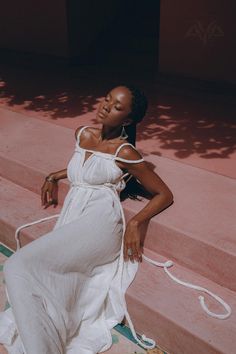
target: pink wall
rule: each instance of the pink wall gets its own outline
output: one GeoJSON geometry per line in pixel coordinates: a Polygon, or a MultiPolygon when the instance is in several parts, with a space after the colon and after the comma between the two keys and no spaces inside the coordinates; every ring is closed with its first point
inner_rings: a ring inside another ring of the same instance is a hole
{"type": "Polygon", "coordinates": [[[44,54],[55,55],[63,57],[71,57],[83,55],[89,47],[90,44],[112,19],[116,9],[119,4],[117,1],[104,0],[102,3],[91,0],[52,0],[48,1],[44,0],[38,1],[23,0],[19,1],[13,0],[9,0],[1,3],[0,18],[0,48],[16,50],[44,54]]]}
{"type": "Polygon", "coordinates": [[[235,44],[236,32],[235,20],[236,6],[236,0],[224,0],[181,0],[177,1],[169,0],[161,0],[160,31],[160,47],[159,72],[178,74],[191,77],[196,77],[202,79],[219,80],[231,82],[236,82],[236,72],[235,68],[236,56],[235,44]]]}
{"type": "Polygon", "coordinates": [[[46,54],[50,54],[67,57],[68,55],[68,44],[66,9],[66,0],[52,0],[48,1],[44,0],[39,1],[25,0],[18,1],[10,0],[1,2],[0,17],[0,48],[1,48],[46,54]]]}

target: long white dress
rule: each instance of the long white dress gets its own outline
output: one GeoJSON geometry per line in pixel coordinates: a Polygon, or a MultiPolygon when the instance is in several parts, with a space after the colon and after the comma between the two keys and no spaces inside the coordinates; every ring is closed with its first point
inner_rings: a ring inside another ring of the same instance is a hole
{"type": "Polygon", "coordinates": [[[123,171],[118,167],[115,160],[136,163],[142,162],[143,159],[133,161],[121,159],[117,156],[120,150],[126,143],[119,147],[114,155],[85,149],[80,146],[80,135],[85,127],[79,131],[73,155],[68,164],[67,171],[70,187],[57,221],[52,231],[19,249],[5,262],[3,270],[6,284],[6,291],[11,307],[0,316],[0,342],[4,343],[9,353],[40,354],[95,354],[106,350],[113,344],[110,329],[120,322],[127,313],[126,303],[124,295],[128,287],[133,280],[138,269],[138,263],[124,262],[123,257],[124,214],[119,197],[119,191],[125,187],[123,171]]]}

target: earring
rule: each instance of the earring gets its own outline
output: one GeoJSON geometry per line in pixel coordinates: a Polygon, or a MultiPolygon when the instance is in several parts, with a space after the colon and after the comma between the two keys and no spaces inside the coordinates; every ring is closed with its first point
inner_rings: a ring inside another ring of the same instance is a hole
{"type": "Polygon", "coordinates": [[[128,138],[128,135],[125,130],[124,125],[122,126],[122,130],[119,138],[123,140],[124,140],[128,138]]]}

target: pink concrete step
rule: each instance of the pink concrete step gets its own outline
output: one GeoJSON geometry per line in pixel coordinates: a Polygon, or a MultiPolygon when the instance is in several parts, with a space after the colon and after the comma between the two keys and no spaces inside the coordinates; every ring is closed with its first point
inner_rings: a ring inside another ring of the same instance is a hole
{"type": "MultiPolygon", "coordinates": [[[[165,158],[150,155],[145,157],[150,164],[167,183],[173,191],[175,200],[174,205],[152,219],[148,229],[145,246],[150,249],[171,258],[214,281],[236,291],[236,254],[235,233],[236,229],[234,221],[236,210],[235,199],[236,193],[236,180],[209,172],[165,158]]],[[[73,152],[75,142],[74,130],[59,126],[14,112],[7,111],[1,118],[0,125],[2,137],[0,144],[0,172],[2,176],[32,191],[39,193],[45,175],[50,172],[65,168],[73,152]]],[[[146,201],[140,202],[128,200],[124,202],[127,219],[143,207],[146,201]]],[[[68,188],[68,184],[60,182],[61,204],[68,188]]]]}
{"type": "MultiPolygon", "coordinates": [[[[73,152],[75,140],[72,130],[60,127],[53,124],[42,122],[36,119],[32,119],[21,114],[8,111],[4,111],[0,109],[0,127],[1,131],[0,152],[0,174],[4,177],[36,193],[40,194],[44,179],[49,173],[66,168],[68,162],[73,152]]],[[[59,203],[63,203],[64,198],[68,190],[68,180],[59,181],[60,186],[59,191],[59,203]]]]}
{"type": "MultiPolygon", "coordinates": [[[[1,177],[0,180],[0,203],[1,207],[0,218],[0,241],[16,251],[16,242],[14,236],[16,229],[20,226],[48,216],[60,213],[61,208],[59,205],[55,208],[51,207],[46,209],[43,209],[39,195],[32,192],[9,181],[1,177]]],[[[20,231],[20,236],[21,246],[22,246],[46,233],[51,231],[56,221],[57,218],[43,222],[37,225],[33,225],[20,231]]]]}
{"type": "MultiPolygon", "coordinates": [[[[236,213],[236,180],[191,166],[185,165],[173,160],[158,157],[150,155],[145,158],[152,166],[156,166],[155,170],[167,184],[173,192],[174,196],[174,204],[160,214],[154,217],[147,228],[145,240],[145,246],[154,251],[182,264],[214,281],[235,291],[236,289],[236,243],[235,241],[236,229],[235,217],[236,213]]],[[[129,200],[124,202],[124,206],[127,214],[127,219],[136,214],[145,203],[129,200]]]]}
{"type": "MultiPolygon", "coordinates": [[[[169,268],[170,272],[181,280],[190,282],[194,284],[202,286],[222,297],[232,307],[232,315],[227,319],[221,320],[208,316],[201,308],[198,298],[199,294],[205,297],[206,304],[211,311],[221,314],[225,313],[224,308],[208,295],[198,291],[184,287],[173,282],[165,273],[163,269],[154,266],[143,261],[140,266],[135,279],[129,288],[126,296],[129,312],[136,330],[140,334],[144,333],[149,337],[154,338],[161,347],[171,353],[176,354],[231,354],[235,353],[236,323],[236,293],[221,286],[203,277],[176,263],[173,267],[169,268]]],[[[158,261],[165,262],[166,258],[145,249],[145,254],[149,257],[158,261]]]]}
{"type": "MultiPolygon", "coordinates": [[[[171,268],[172,273],[182,279],[205,287],[222,297],[232,307],[233,313],[229,319],[222,321],[208,317],[201,309],[197,298],[198,292],[180,286],[174,283],[165,275],[163,270],[148,264],[143,261],[136,277],[128,291],[127,296],[128,308],[137,331],[152,337],[162,346],[172,354],[219,354],[229,354],[233,353],[234,338],[236,334],[236,294],[189,270],[177,264],[171,268]]],[[[0,240],[15,250],[14,232],[16,228],[25,223],[50,215],[58,213],[60,208],[41,209],[40,199],[38,195],[1,177],[0,190],[0,203],[5,206],[1,209],[0,226],[0,240]]],[[[48,221],[45,223],[33,226],[22,230],[20,240],[23,245],[52,230],[54,221],[48,221]]],[[[220,313],[224,312],[222,307],[206,296],[206,302],[211,310],[220,313]]],[[[145,248],[145,254],[151,258],[162,262],[166,258],[145,248]]]]}

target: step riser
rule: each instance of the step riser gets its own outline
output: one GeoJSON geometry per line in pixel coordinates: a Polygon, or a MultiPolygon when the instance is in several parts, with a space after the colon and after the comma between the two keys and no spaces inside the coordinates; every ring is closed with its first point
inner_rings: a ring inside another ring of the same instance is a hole
{"type": "Polygon", "coordinates": [[[218,350],[208,343],[193,335],[193,333],[187,331],[179,325],[161,314],[155,312],[144,304],[139,302],[130,295],[128,289],[126,297],[129,313],[132,319],[133,324],[135,324],[135,330],[140,334],[144,333],[146,336],[154,339],[158,345],[168,352],[172,354],[231,354],[229,353],[224,353],[218,350]]]}
{"type": "Polygon", "coordinates": [[[172,230],[167,227],[163,227],[163,225],[155,225],[156,232],[151,231],[149,230],[154,227],[150,225],[147,233],[145,247],[163,255],[167,258],[177,262],[225,287],[226,287],[236,292],[236,277],[235,273],[236,265],[236,257],[230,254],[213,247],[210,245],[190,237],[175,230],[172,230]]]}
{"type": "MultiPolygon", "coordinates": [[[[236,267],[236,257],[230,254],[220,250],[199,240],[194,239],[190,236],[168,227],[159,223],[155,220],[150,222],[146,232],[145,243],[145,247],[149,249],[165,256],[170,259],[190,268],[211,280],[236,292],[236,274],[234,270],[236,267]]],[[[15,161],[6,159],[0,156],[0,172],[2,176],[23,187],[35,193],[39,194],[39,201],[40,199],[41,187],[43,183],[45,176],[42,172],[36,170],[22,165],[15,161]]],[[[63,181],[59,181],[58,197],[59,205],[62,205],[65,197],[69,189],[69,184],[63,181]]],[[[127,221],[135,215],[133,211],[126,208],[124,208],[127,221]]],[[[8,236],[11,241],[12,239],[11,232],[8,236]]]]}
{"type": "MultiPolygon", "coordinates": [[[[214,354],[230,354],[234,352],[233,333],[236,334],[236,322],[235,311],[236,305],[235,294],[226,289],[221,287],[196,273],[192,274],[188,267],[183,269],[176,263],[172,273],[180,279],[205,287],[222,297],[232,308],[232,315],[227,321],[221,321],[210,318],[204,313],[198,303],[197,294],[193,295],[192,290],[188,290],[172,282],[166,275],[163,270],[158,270],[145,262],[143,262],[135,279],[128,290],[128,308],[137,331],[154,338],[161,345],[174,354],[203,354],[207,353],[214,354]]],[[[39,194],[34,193],[3,178],[0,185],[1,197],[1,205],[6,206],[1,210],[0,236],[11,239],[12,243],[6,243],[15,250],[16,244],[14,238],[14,234],[17,227],[23,224],[40,219],[51,214],[60,212],[60,205],[57,209],[41,210],[39,194]]],[[[162,217],[157,217],[150,222],[146,244],[152,248],[152,242],[157,250],[160,243],[164,252],[170,242],[171,246],[171,239],[178,239],[174,243],[178,244],[185,237],[167,227],[168,223],[161,224],[162,217]],[[164,241],[155,237],[158,230],[164,241]],[[168,242],[164,242],[167,237],[168,242]]],[[[20,240],[22,246],[41,236],[47,237],[47,233],[53,229],[52,220],[29,227],[20,232],[20,240]]],[[[138,202],[129,203],[125,202],[127,218],[131,217],[139,208],[138,202]]],[[[223,313],[223,308],[207,297],[206,301],[209,308],[217,313],[223,313]]],[[[145,254],[150,258],[164,261],[163,256],[159,253],[145,249],[145,254]]],[[[170,252],[174,254],[175,250],[173,246],[170,252]]],[[[170,209],[162,214],[167,216],[170,209]]],[[[191,241],[190,235],[184,235],[191,241]]],[[[193,245],[194,250],[199,245],[193,245]]]]}
{"type": "MultiPolygon", "coordinates": [[[[33,241],[39,237],[44,235],[49,232],[52,231],[55,221],[49,220],[37,225],[33,225],[26,228],[20,231],[19,238],[21,247],[22,247],[33,241]]],[[[0,219],[0,241],[15,251],[17,246],[15,238],[15,233],[16,229],[13,225],[7,224],[0,219]]]]}
{"type": "MultiPolygon", "coordinates": [[[[39,195],[39,200],[41,193],[41,188],[43,185],[45,178],[47,174],[43,174],[42,171],[33,169],[27,166],[20,164],[16,161],[5,158],[2,156],[0,156],[0,175],[5,178],[9,180],[22,187],[26,188],[31,191],[39,195]]],[[[68,192],[69,188],[69,184],[68,184],[61,180],[58,184],[59,185],[58,194],[58,204],[62,205],[65,197],[68,192]]]]}
{"type": "MultiPolygon", "coordinates": [[[[157,253],[162,255],[171,260],[189,268],[194,271],[212,280],[217,283],[230,289],[236,292],[236,276],[235,272],[236,266],[236,257],[200,241],[201,240],[196,240],[184,234],[156,222],[151,222],[143,235],[145,239],[145,247],[157,253]]],[[[132,217],[136,214],[129,210],[125,210],[125,214],[128,221],[132,217]]]]}
{"type": "Polygon", "coordinates": [[[14,230],[12,226],[8,224],[4,223],[0,218],[0,242],[1,242],[7,246],[14,250],[16,249],[16,243],[14,240],[14,230]]]}

